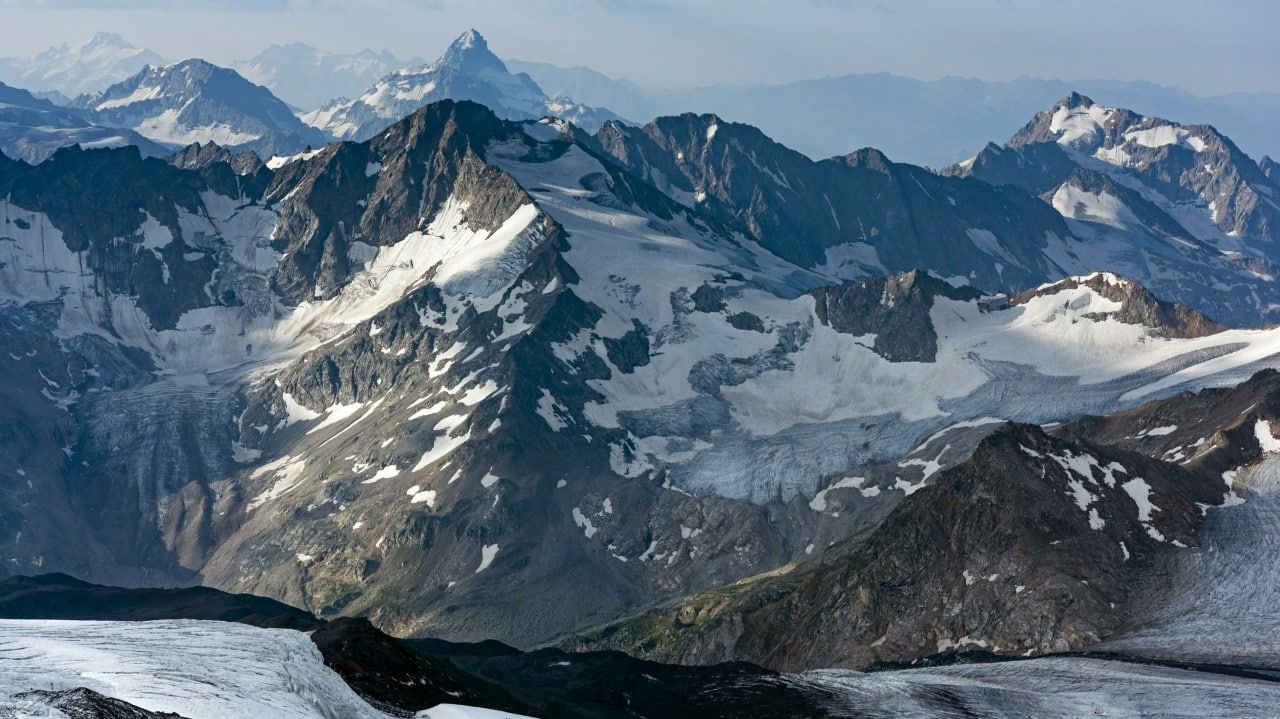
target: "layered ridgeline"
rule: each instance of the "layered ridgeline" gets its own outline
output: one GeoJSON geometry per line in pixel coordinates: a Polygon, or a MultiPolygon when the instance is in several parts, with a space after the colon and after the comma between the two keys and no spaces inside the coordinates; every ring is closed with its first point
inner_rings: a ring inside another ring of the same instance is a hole
{"type": "Polygon", "coordinates": [[[11,158],[33,163],[41,162],[59,148],[76,144],[88,149],[129,145],[138,146],[143,153],[150,156],[162,156],[169,153],[169,149],[145,138],[133,131],[96,125],[88,121],[78,112],[58,106],[48,100],[36,98],[25,90],[0,84],[0,152],[11,158]]]}
{"type": "Polygon", "coordinates": [[[189,59],[172,65],[148,66],[129,78],[98,91],[79,96],[70,104],[94,122],[106,126],[130,129],[153,141],[173,146],[211,142],[231,148],[252,149],[264,157],[297,153],[309,145],[321,146],[329,137],[300,121],[288,106],[263,87],[252,83],[234,71],[197,59],[189,59]]]}
{"type": "Polygon", "coordinates": [[[1165,304],[1131,281],[1103,272],[1037,286],[1059,271],[1038,263],[1047,228],[1070,235],[1058,213],[1018,190],[864,159],[782,166],[784,152],[753,131],[704,116],[663,119],[623,143],[615,126],[592,138],[562,122],[506,122],[476,103],[440,102],[423,108],[363,143],[338,143],[272,167],[214,146],[190,147],[167,164],[130,150],[63,150],[38,166],[0,161],[3,353],[0,532],[4,572],[60,571],[118,583],[194,581],[280,598],[323,615],[364,614],[395,632],[537,643],[611,622],[629,611],[768,570],[873,526],[948,466],[965,460],[996,418],[1041,424],[1137,403],[1181,388],[1240,381],[1280,353],[1275,331],[1226,329],[1192,310],[1165,304]],[[841,282],[826,261],[841,235],[773,234],[777,214],[805,220],[801,183],[817,191],[825,172],[848,179],[879,202],[822,190],[822,216],[845,229],[851,256],[923,265],[927,270],[841,282]],[[985,296],[960,280],[1003,277],[1037,287],[1010,299],[985,296]],[[829,488],[855,486],[858,501],[837,512],[829,488]],[[659,143],[663,126],[688,126],[684,141],[659,143]],[[1009,221],[1014,208],[1030,217],[1024,227],[1009,221]],[[961,244],[934,252],[937,235],[961,244]]]}
{"type": "Polygon", "coordinates": [[[387,51],[375,52],[368,49],[349,54],[328,52],[297,42],[280,45],[272,45],[247,60],[233,63],[232,67],[248,79],[268,88],[283,100],[298,108],[309,110],[328,102],[336,95],[353,95],[361,92],[381,77],[401,68],[426,64],[421,58],[401,59],[387,51]]]}
{"type": "MultiPolygon", "coordinates": [[[[1065,105],[1042,115],[1012,143],[1018,151],[990,147],[976,158],[939,176],[919,167],[892,162],[872,148],[817,162],[774,142],[750,126],[724,122],[712,115],[661,118],[639,129],[611,123],[598,136],[611,155],[675,199],[716,217],[736,220],[750,237],[790,261],[843,278],[929,268],[953,279],[986,288],[1022,288],[1052,277],[1108,269],[1141,281],[1157,294],[1234,324],[1267,324],[1278,298],[1270,246],[1277,189],[1251,160],[1218,134],[1199,156],[1188,145],[1165,142],[1158,128],[1141,136],[1153,158],[1147,178],[1193,171],[1205,190],[1194,196],[1150,179],[1150,188],[1135,187],[1129,169],[1103,174],[1071,144],[1031,142],[1065,105]],[[998,189],[974,190],[975,185],[953,184],[946,175],[977,176],[998,189]],[[1002,175],[987,168],[1002,158],[1009,163],[1020,152],[1029,156],[1002,175]],[[1213,228],[1210,219],[1236,216],[1227,207],[1248,208],[1235,223],[1213,228]],[[1240,199],[1209,204],[1229,187],[1240,199]],[[1035,173],[1055,173],[1056,184],[1035,173]]],[[[1063,141],[1100,142],[1101,130],[1092,135],[1086,128],[1062,135],[1063,141]]],[[[1131,147],[1132,163],[1140,154],[1131,147]]]]}
{"type": "Polygon", "coordinates": [[[502,118],[518,120],[558,117],[594,132],[603,122],[620,119],[608,110],[586,106],[564,97],[551,98],[525,73],[510,73],[505,64],[490,51],[484,38],[476,30],[469,30],[455,40],[435,63],[399,69],[380,78],[365,92],[354,99],[341,97],[301,116],[303,121],[339,139],[365,140],[422,106],[442,99],[467,100],[486,105],[502,118]]]}
{"type": "Polygon", "coordinates": [[[1080,243],[1069,250],[1076,261],[1112,269],[1145,282],[1164,297],[1205,309],[1218,318],[1235,322],[1275,321],[1275,299],[1270,290],[1280,257],[1274,245],[1280,233],[1280,183],[1269,173],[1270,158],[1255,162],[1212,126],[1180,124],[1122,109],[1102,106],[1074,92],[1034,118],[1002,147],[993,144],[945,173],[981,178],[993,184],[1018,186],[1042,198],[1064,216],[1080,243]],[[1204,298],[1220,292],[1221,300],[1208,305],[1204,298]]]}

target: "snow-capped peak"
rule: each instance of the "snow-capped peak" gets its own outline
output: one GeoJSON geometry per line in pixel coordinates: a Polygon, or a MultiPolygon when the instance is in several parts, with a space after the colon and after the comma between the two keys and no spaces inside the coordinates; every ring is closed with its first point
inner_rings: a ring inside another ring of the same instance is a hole
{"type": "Polygon", "coordinates": [[[265,88],[250,82],[233,70],[215,65],[199,58],[191,58],[171,65],[148,66],[127,80],[114,84],[102,92],[77,98],[72,106],[88,111],[98,124],[132,129],[154,141],[182,145],[212,141],[226,147],[256,149],[268,154],[297,151],[308,144],[321,145],[326,138],[300,122],[288,107],[265,88]]]}
{"type": "Polygon", "coordinates": [[[491,52],[483,36],[473,29],[461,34],[434,63],[397,70],[381,78],[368,90],[354,100],[341,98],[302,116],[304,122],[342,139],[366,139],[423,106],[442,99],[467,100],[486,105],[502,118],[517,120],[537,119],[547,115],[567,118],[591,132],[606,120],[617,117],[607,111],[587,107],[562,97],[552,101],[528,75],[511,73],[501,59],[491,52]]]}
{"type": "Polygon", "coordinates": [[[1055,105],[1050,120],[1049,130],[1057,135],[1059,143],[1067,145],[1087,144],[1095,142],[1114,114],[1116,110],[1098,105],[1088,98],[1077,93],[1073,93],[1055,105]]]}
{"type": "MultiPolygon", "coordinates": [[[[480,75],[487,72],[498,73],[505,76],[512,76],[501,59],[491,52],[485,38],[472,28],[455,39],[433,66],[438,72],[451,70],[468,74],[480,75]]],[[[528,84],[536,86],[530,79],[528,84]]]]}

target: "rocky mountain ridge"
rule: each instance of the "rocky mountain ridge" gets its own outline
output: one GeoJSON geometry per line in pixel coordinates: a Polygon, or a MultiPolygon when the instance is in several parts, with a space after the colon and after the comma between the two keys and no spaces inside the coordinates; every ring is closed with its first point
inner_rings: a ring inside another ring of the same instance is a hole
{"type": "MultiPolygon", "coordinates": [[[[774,254],[747,234],[743,215],[683,203],[606,153],[602,142],[561,121],[509,122],[473,102],[432,103],[364,143],[338,143],[266,166],[209,144],[187,148],[169,164],[131,151],[62,150],[40,166],[0,162],[5,242],[0,242],[6,372],[5,508],[0,514],[6,572],[59,569],[90,578],[131,583],[206,583],[279,598],[327,617],[359,613],[402,635],[430,632],[457,639],[501,638],[528,647],[724,582],[767,571],[872,527],[974,444],[992,417],[1037,423],[1108,411],[1181,388],[1237,382],[1276,356],[1275,333],[1255,330],[1187,331],[1192,313],[1129,312],[1124,297],[1081,280],[1008,307],[944,273],[856,279],[851,286],[774,254]],[[87,202],[97,208],[90,223],[77,210],[87,202]]],[[[978,180],[945,180],[978,198],[1003,194],[978,180]]],[[[774,182],[759,170],[742,182],[774,182]]]]}
{"type": "Polygon", "coordinates": [[[878,663],[905,663],[959,648],[977,648],[1011,656],[1074,649],[1094,644],[1148,609],[1141,603],[1151,597],[1137,588],[1166,581],[1160,557],[1193,545],[1202,515],[1245,501],[1235,493],[1230,476],[1278,447],[1272,434],[1280,375],[1267,369],[1237,388],[1183,394],[1103,418],[1084,419],[1047,434],[1036,426],[1005,425],[985,437],[967,461],[939,473],[931,485],[909,496],[876,528],[830,548],[815,559],[714,589],[569,643],[574,647],[620,649],[638,656],[694,664],[743,659],[786,671],[832,666],[862,668],[878,663]]]}

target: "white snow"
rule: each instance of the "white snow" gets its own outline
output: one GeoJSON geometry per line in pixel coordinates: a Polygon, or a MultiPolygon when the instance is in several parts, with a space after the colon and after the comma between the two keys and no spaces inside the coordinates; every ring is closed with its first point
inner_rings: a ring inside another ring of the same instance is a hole
{"type": "Polygon", "coordinates": [[[575,525],[583,529],[585,537],[589,539],[593,537],[598,530],[591,521],[582,511],[579,507],[572,508],[572,515],[575,525]]]}
{"type": "Polygon", "coordinates": [[[321,153],[324,147],[307,152],[303,152],[287,156],[272,156],[265,164],[269,169],[276,170],[294,161],[305,160],[309,159],[321,153]]]}
{"type": "Polygon", "coordinates": [[[474,572],[478,574],[488,568],[494,560],[499,550],[499,545],[495,543],[483,546],[481,552],[481,560],[479,566],[474,572]]]}
{"type": "Polygon", "coordinates": [[[363,484],[372,484],[384,479],[388,479],[393,478],[399,475],[400,471],[397,465],[393,464],[380,468],[371,478],[364,480],[363,484]]]}
{"type": "Polygon", "coordinates": [[[270,717],[284,719],[388,719],[357,696],[336,673],[326,667],[318,650],[305,633],[284,629],[262,629],[230,622],[208,621],[151,621],[143,622],[0,620],[0,704],[10,704],[10,695],[32,689],[70,689],[82,686],[155,712],[174,712],[190,719],[223,719],[227,717],[270,717]]]}
{"type": "Polygon", "coordinates": [[[470,438],[470,431],[458,436],[440,435],[435,438],[432,446],[422,456],[412,471],[417,472],[447,456],[455,450],[465,444],[470,438]]]}
{"type": "Polygon", "coordinates": [[[1255,422],[1254,432],[1259,444],[1259,448],[1265,453],[1280,451],[1280,439],[1276,438],[1273,432],[1269,420],[1260,419],[1255,422]]]}
{"type": "Polygon", "coordinates": [[[845,488],[861,488],[866,481],[865,477],[846,477],[838,480],[822,490],[818,491],[809,504],[810,508],[817,512],[822,512],[827,509],[826,496],[830,491],[845,488]]]}
{"type": "Polygon", "coordinates": [[[286,425],[290,425],[297,422],[310,421],[320,417],[321,413],[311,410],[295,400],[289,392],[283,392],[282,398],[285,405],[286,417],[286,425]]]}
{"type": "Polygon", "coordinates": [[[1143,224],[1126,204],[1113,194],[1105,192],[1093,193],[1083,190],[1068,181],[1055,191],[1051,201],[1052,206],[1065,217],[1092,222],[1097,222],[1121,229],[1144,226],[1143,224]]]}
{"type": "Polygon", "coordinates": [[[426,503],[429,508],[434,508],[437,495],[436,490],[423,490],[419,485],[415,485],[406,491],[410,498],[410,504],[426,503]]]}
{"type": "MultiPolygon", "coordinates": [[[[325,419],[315,426],[308,430],[307,434],[312,434],[324,428],[338,423],[354,415],[364,405],[359,402],[348,404],[336,404],[332,405],[325,410],[325,419]]],[[[292,410],[289,415],[292,417],[292,410]]]]}
{"type": "Polygon", "coordinates": [[[415,715],[415,719],[534,719],[523,715],[519,715],[497,710],[452,704],[440,704],[435,707],[420,712],[415,715]]]}
{"type": "Polygon", "coordinates": [[[154,116],[143,119],[131,128],[143,136],[159,142],[179,145],[213,142],[225,147],[247,144],[260,138],[259,134],[238,131],[224,123],[195,126],[185,125],[180,118],[181,109],[168,109],[154,116]]]}
{"type": "MultiPolygon", "coordinates": [[[[798,350],[718,387],[713,401],[727,406],[729,418],[718,436],[698,437],[699,446],[680,445],[677,432],[654,430],[652,436],[629,435],[610,444],[611,468],[625,478],[663,468],[671,470],[677,486],[732,497],[766,498],[798,491],[812,497],[815,477],[857,473],[856,436],[900,457],[908,448],[899,446],[890,426],[922,423],[930,431],[998,412],[1020,421],[1047,422],[1064,409],[1027,395],[1037,374],[1060,396],[1072,397],[1072,411],[1102,412],[1176,385],[1225,381],[1280,353],[1280,331],[1232,330],[1202,338],[1172,338],[1114,318],[1121,305],[1084,286],[1048,285],[1040,296],[1000,312],[982,312],[976,303],[938,298],[929,314],[939,340],[934,362],[889,362],[868,347],[868,338],[841,334],[818,320],[813,299],[799,290],[830,281],[779,260],[741,237],[734,245],[675,220],[659,222],[638,212],[586,201],[580,178],[602,170],[600,163],[573,146],[550,162],[527,161],[527,145],[488,147],[489,158],[526,186],[539,188],[539,205],[568,230],[569,249],[564,257],[582,279],[566,289],[603,310],[597,324],[552,347],[556,357],[570,366],[590,352],[609,365],[602,339],[622,337],[638,319],[649,329],[650,361],[627,372],[609,366],[611,377],[588,382],[603,399],[584,405],[585,420],[599,427],[624,429],[629,416],[681,416],[693,401],[709,397],[689,379],[716,357],[749,365],[777,348],[783,328],[799,328],[798,350]],[[725,313],[750,312],[761,319],[766,331],[738,330],[726,322],[722,313],[693,312],[687,296],[707,283],[731,289],[725,313]],[[842,463],[822,448],[841,440],[850,458],[842,463]],[[1007,367],[1016,367],[1028,379],[1011,381],[1007,367]],[[1148,373],[1147,384],[1121,380],[1148,373]],[[987,397],[995,392],[1008,397],[999,405],[987,397]],[[723,280],[728,271],[743,274],[743,280],[723,280]]],[[[1012,265],[994,234],[976,227],[968,234],[974,245],[1012,265]]],[[[565,416],[554,411],[549,390],[538,401],[539,414],[554,430],[567,431],[565,416]]],[[[864,245],[856,263],[823,268],[829,273],[867,274],[871,247],[864,245]]],[[[1084,112],[1090,128],[1105,118],[1084,112]]]]}
{"type": "Polygon", "coordinates": [[[560,431],[569,425],[560,417],[569,415],[567,410],[551,395],[549,391],[543,388],[536,407],[537,414],[555,431],[560,431]]]}
{"type": "Polygon", "coordinates": [[[271,487],[253,499],[248,506],[250,510],[254,509],[268,501],[275,499],[287,493],[301,481],[303,472],[306,466],[306,460],[286,455],[257,468],[249,476],[254,479],[258,479],[269,474],[273,477],[274,481],[271,487]]]}
{"type": "Polygon", "coordinates": [[[1144,147],[1157,148],[1172,145],[1183,146],[1195,152],[1202,152],[1205,148],[1205,144],[1202,139],[1193,135],[1185,128],[1168,125],[1158,125],[1153,127],[1141,130],[1133,130],[1125,133],[1124,138],[1144,147]]]}
{"type": "Polygon", "coordinates": [[[1058,143],[1070,145],[1087,143],[1099,136],[1102,128],[1109,120],[1115,111],[1095,104],[1087,107],[1069,108],[1065,106],[1057,108],[1051,119],[1050,130],[1058,135],[1058,143]]]}

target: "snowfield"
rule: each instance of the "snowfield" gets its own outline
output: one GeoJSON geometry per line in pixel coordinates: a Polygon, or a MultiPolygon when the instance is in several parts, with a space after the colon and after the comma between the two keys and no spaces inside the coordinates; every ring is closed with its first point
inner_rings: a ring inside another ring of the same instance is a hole
{"type": "Polygon", "coordinates": [[[149,710],[175,712],[189,719],[224,719],[228,717],[270,717],[308,719],[387,719],[353,692],[338,675],[324,665],[320,652],[303,632],[281,629],[263,629],[227,622],[185,620],[140,622],[0,620],[0,700],[33,689],[66,689],[85,687],[149,710]]]}

